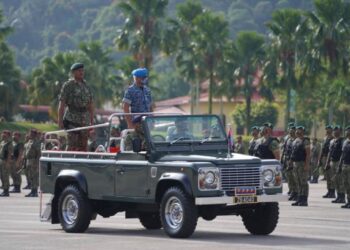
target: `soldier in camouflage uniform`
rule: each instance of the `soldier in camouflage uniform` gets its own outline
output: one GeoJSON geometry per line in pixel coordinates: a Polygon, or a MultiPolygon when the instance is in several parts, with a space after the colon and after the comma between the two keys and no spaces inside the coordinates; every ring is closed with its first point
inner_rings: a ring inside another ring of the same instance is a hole
{"type": "Polygon", "coordinates": [[[133,140],[138,139],[141,141],[141,151],[143,151],[147,149],[147,146],[145,142],[145,138],[144,133],[141,122],[141,116],[137,116],[132,119],[134,130],[132,133],[128,134],[125,140],[125,151],[132,151],[133,149],[133,140]]]}
{"type": "MultiPolygon", "coordinates": [[[[26,152],[23,152],[23,157],[22,168],[24,171],[24,172],[26,179],[27,185],[22,189],[31,189],[30,172],[29,168],[26,167],[27,164],[26,163],[25,157],[24,153],[26,152]]],[[[30,131],[27,131],[29,132],[25,135],[24,146],[24,151],[25,149],[26,148],[28,143],[29,143],[30,131]]]]}
{"type": "Polygon", "coordinates": [[[259,138],[259,127],[257,126],[253,126],[251,130],[252,139],[249,142],[248,154],[252,156],[253,154],[254,156],[254,151],[256,144],[256,143],[259,138]]]}
{"type": "Polygon", "coordinates": [[[319,142],[318,144],[317,138],[313,138],[311,144],[311,148],[310,165],[311,165],[310,172],[311,180],[310,178],[310,183],[318,183],[319,173],[318,164],[318,160],[321,152],[321,148],[319,142]]]}
{"type": "Polygon", "coordinates": [[[95,152],[98,146],[97,143],[96,138],[96,134],[94,130],[90,130],[92,131],[89,131],[88,144],[88,151],[91,152],[95,152]]]}
{"type": "Polygon", "coordinates": [[[339,168],[341,171],[344,182],[344,185],[345,191],[347,195],[347,203],[344,205],[340,207],[343,208],[350,208],[350,126],[348,126],[347,128],[346,126],[346,131],[345,136],[346,138],[343,144],[342,150],[341,165],[340,164],[339,168]]]}
{"type": "Polygon", "coordinates": [[[322,167],[325,179],[326,179],[327,185],[327,193],[322,197],[325,198],[335,198],[335,190],[334,183],[332,180],[332,175],[330,167],[326,165],[329,151],[329,148],[330,142],[333,138],[332,131],[333,133],[333,128],[330,124],[325,127],[326,132],[326,136],[324,138],[321,150],[320,159],[319,157],[318,166],[322,167]]]}
{"type": "Polygon", "coordinates": [[[21,193],[21,188],[20,190],[22,180],[20,170],[22,168],[23,156],[24,145],[20,140],[21,134],[17,131],[13,133],[13,144],[12,142],[13,148],[12,161],[11,172],[11,176],[13,180],[14,188],[9,192],[12,193],[21,193]]]}
{"type": "Polygon", "coordinates": [[[308,178],[309,174],[310,152],[310,142],[308,138],[304,136],[305,128],[302,126],[296,126],[296,138],[293,142],[292,147],[292,151],[291,160],[293,163],[293,169],[295,177],[297,182],[298,192],[298,198],[296,202],[291,204],[294,206],[308,206],[308,197],[309,191],[308,178]]]}
{"type": "Polygon", "coordinates": [[[297,180],[296,181],[295,175],[293,169],[293,164],[291,160],[292,148],[293,141],[296,139],[296,128],[294,125],[290,125],[289,128],[289,134],[285,137],[285,141],[282,154],[281,161],[287,181],[290,195],[289,200],[297,201],[298,197],[297,180]]]}
{"type": "Polygon", "coordinates": [[[1,177],[3,191],[0,195],[0,197],[8,197],[9,195],[10,178],[11,166],[11,157],[13,149],[12,146],[11,136],[11,132],[7,130],[4,130],[1,135],[0,152],[0,166],[2,174],[1,177]]]}
{"type": "Polygon", "coordinates": [[[332,180],[334,183],[335,189],[337,193],[337,198],[331,202],[334,203],[345,203],[345,190],[342,175],[338,169],[341,156],[342,152],[342,147],[344,139],[341,135],[342,130],[340,126],[336,125],[333,130],[333,134],[334,138],[330,143],[329,155],[327,156],[329,157],[328,162],[330,161],[330,167],[332,175],[332,180]]]}
{"type": "Polygon", "coordinates": [[[235,143],[234,152],[237,153],[244,154],[245,151],[242,139],[242,136],[238,135],[240,136],[237,136],[237,142],[235,143]]]}
{"type": "Polygon", "coordinates": [[[31,192],[28,194],[24,196],[28,197],[37,197],[38,195],[37,191],[38,187],[39,177],[39,161],[41,153],[40,144],[40,143],[37,137],[37,132],[34,128],[30,132],[29,139],[28,143],[25,144],[24,155],[26,164],[26,168],[30,169],[29,170],[29,177],[31,184],[31,192]]]}
{"type": "Polygon", "coordinates": [[[273,125],[270,123],[265,123],[262,128],[261,132],[262,136],[257,142],[254,155],[261,158],[262,159],[275,159],[280,160],[280,152],[279,143],[277,139],[278,138],[272,137],[272,133],[273,125]]]}
{"type": "MultiPolygon", "coordinates": [[[[61,128],[70,129],[92,125],[93,123],[93,98],[91,90],[87,85],[84,79],[84,65],[80,63],[76,63],[71,66],[71,71],[73,78],[68,80],[62,87],[59,99],[58,119],[59,127],[61,128]]],[[[78,151],[87,151],[88,131],[86,130],[81,130],[68,133],[68,143],[67,150],[78,151]]]]}

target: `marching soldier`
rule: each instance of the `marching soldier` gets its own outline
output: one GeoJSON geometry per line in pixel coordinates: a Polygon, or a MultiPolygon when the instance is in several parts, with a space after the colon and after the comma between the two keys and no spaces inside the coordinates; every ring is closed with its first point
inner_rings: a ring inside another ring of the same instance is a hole
{"type": "Polygon", "coordinates": [[[253,126],[251,130],[252,139],[251,139],[249,143],[248,154],[250,155],[254,155],[254,151],[257,141],[259,138],[259,127],[255,126],[253,126]]]}
{"type": "Polygon", "coordinates": [[[298,194],[298,198],[296,202],[291,204],[293,206],[308,206],[308,195],[309,191],[308,180],[309,171],[310,153],[310,142],[308,138],[304,137],[305,129],[303,126],[296,126],[296,137],[292,145],[292,151],[291,160],[293,163],[293,169],[296,181],[297,181],[298,194]]]}
{"type": "Polygon", "coordinates": [[[325,198],[335,198],[335,191],[334,184],[332,180],[332,175],[330,167],[326,165],[329,149],[330,142],[333,138],[332,131],[333,131],[333,127],[331,125],[327,125],[325,128],[326,132],[326,136],[324,138],[323,143],[321,149],[321,153],[319,158],[318,165],[319,167],[323,167],[324,176],[326,180],[327,184],[327,193],[322,197],[325,198]]]}
{"type": "Polygon", "coordinates": [[[10,177],[11,167],[11,163],[12,147],[11,136],[11,132],[7,130],[4,130],[1,135],[0,152],[0,166],[2,174],[1,173],[1,178],[3,191],[0,195],[0,197],[8,197],[9,195],[10,177]]]}
{"type": "Polygon", "coordinates": [[[254,155],[261,158],[262,159],[275,159],[280,160],[280,154],[279,143],[277,139],[278,138],[272,137],[272,133],[273,125],[270,123],[265,123],[263,127],[261,132],[262,136],[258,141],[256,146],[254,155]]]}
{"type": "Polygon", "coordinates": [[[311,180],[310,178],[310,183],[318,183],[319,173],[318,165],[318,161],[321,150],[320,146],[317,140],[317,138],[313,138],[311,144],[311,154],[310,158],[311,170],[310,174],[311,180]]]}
{"type": "Polygon", "coordinates": [[[37,131],[33,128],[30,132],[29,139],[28,143],[25,146],[25,156],[26,166],[29,170],[29,174],[31,185],[31,192],[28,194],[24,196],[27,197],[37,197],[38,195],[37,191],[38,187],[39,175],[39,170],[38,168],[39,164],[39,160],[41,152],[40,147],[40,143],[37,138],[37,131]]]}
{"type": "Polygon", "coordinates": [[[342,137],[341,136],[341,127],[338,125],[334,127],[333,132],[334,139],[330,142],[330,148],[328,156],[327,163],[326,164],[330,166],[331,171],[332,175],[332,179],[334,182],[334,186],[337,193],[337,198],[331,202],[334,203],[345,203],[345,191],[343,179],[341,174],[339,170],[338,170],[340,158],[341,158],[343,142],[344,141],[342,137]]]}
{"type": "Polygon", "coordinates": [[[11,172],[11,176],[13,180],[14,188],[9,192],[12,193],[20,193],[21,191],[21,186],[22,180],[20,170],[22,166],[24,145],[23,144],[20,140],[21,134],[17,131],[13,133],[13,140],[12,144],[13,148],[12,161],[11,172]]]}
{"type": "Polygon", "coordinates": [[[347,203],[344,205],[340,207],[343,208],[350,208],[350,126],[346,127],[346,139],[343,144],[342,153],[339,169],[342,174],[344,182],[344,186],[347,196],[347,203]]]}
{"type": "Polygon", "coordinates": [[[296,139],[296,128],[294,125],[290,125],[289,129],[289,133],[285,138],[285,142],[283,148],[282,156],[281,159],[281,163],[283,166],[284,171],[287,181],[290,195],[289,200],[294,201],[298,200],[298,195],[297,182],[294,174],[293,167],[293,163],[291,162],[292,148],[293,141],[296,139]]]}

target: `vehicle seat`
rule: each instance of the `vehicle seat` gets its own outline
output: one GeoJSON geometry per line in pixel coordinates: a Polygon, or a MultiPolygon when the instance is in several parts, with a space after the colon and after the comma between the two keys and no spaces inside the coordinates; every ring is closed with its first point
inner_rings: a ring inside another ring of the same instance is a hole
{"type": "Polygon", "coordinates": [[[132,133],[133,131],[134,133],[134,129],[124,129],[121,133],[120,149],[121,152],[125,151],[125,140],[128,134],[132,133]]]}

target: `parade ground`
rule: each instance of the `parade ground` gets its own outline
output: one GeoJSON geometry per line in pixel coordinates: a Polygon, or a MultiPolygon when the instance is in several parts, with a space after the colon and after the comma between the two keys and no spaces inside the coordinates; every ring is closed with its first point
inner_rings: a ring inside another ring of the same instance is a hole
{"type": "Polygon", "coordinates": [[[249,234],[244,227],[240,217],[234,216],[221,216],[212,221],[206,221],[200,218],[195,233],[189,239],[171,239],[161,230],[145,230],[137,219],[124,219],[124,213],[106,219],[98,216],[96,220],[91,222],[90,227],[85,234],[69,234],[64,232],[58,224],[43,223],[39,221],[39,198],[24,198],[24,191],[20,194],[13,194],[9,197],[0,199],[0,249],[6,250],[15,249],[31,249],[35,250],[64,249],[104,250],[111,249],[163,249],[167,250],[202,249],[323,249],[350,249],[350,209],[341,209],[339,204],[332,204],[330,199],[322,199],[321,196],[326,192],[325,182],[321,180],[320,184],[310,184],[310,190],[309,207],[292,207],[289,202],[280,203],[280,218],[276,230],[269,236],[254,236],[249,234]]]}

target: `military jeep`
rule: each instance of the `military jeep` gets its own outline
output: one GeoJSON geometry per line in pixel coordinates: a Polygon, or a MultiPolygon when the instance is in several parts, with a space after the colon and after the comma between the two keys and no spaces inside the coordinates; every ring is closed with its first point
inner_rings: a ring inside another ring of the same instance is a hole
{"type": "MultiPolygon", "coordinates": [[[[141,151],[140,140],[133,141],[134,150],[115,153],[96,152],[43,151],[40,161],[40,183],[41,195],[51,194],[52,198],[41,215],[42,220],[49,220],[53,223],[59,223],[66,232],[83,232],[88,229],[90,222],[98,215],[106,218],[125,211],[125,218],[138,218],[145,228],[151,230],[163,228],[168,237],[185,238],[191,236],[195,230],[199,216],[209,221],[221,215],[232,215],[241,216],[246,229],[252,234],[267,235],[273,232],[278,222],[279,212],[278,201],[286,201],[286,196],[282,194],[282,180],[280,163],[275,160],[262,160],[258,158],[229,152],[228,141],[224,128],[218,116],[213,115],[154,115],[144,116],[142,120],[146,147],[146,151],[141,151]]],[[[125,138],[121,138],[122,145],[125,138]]]]}

